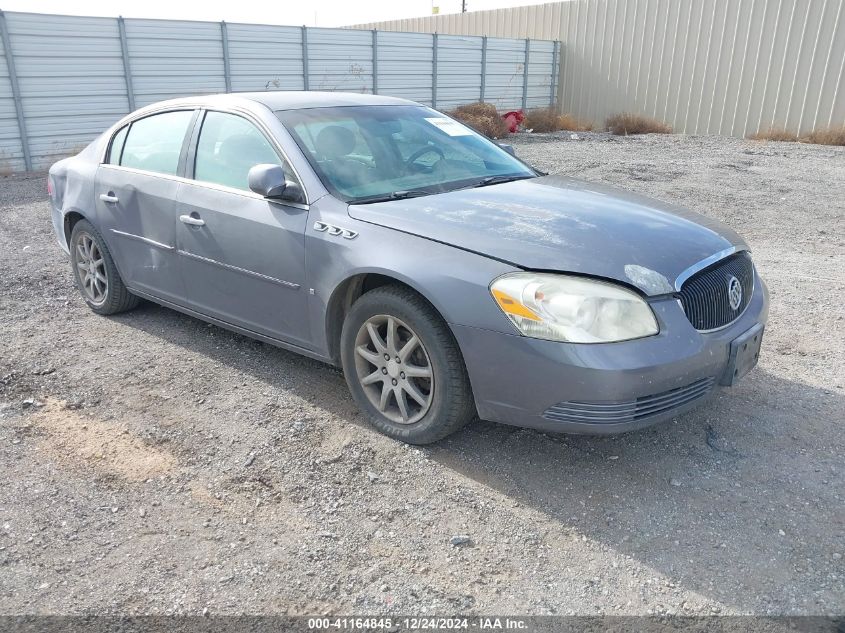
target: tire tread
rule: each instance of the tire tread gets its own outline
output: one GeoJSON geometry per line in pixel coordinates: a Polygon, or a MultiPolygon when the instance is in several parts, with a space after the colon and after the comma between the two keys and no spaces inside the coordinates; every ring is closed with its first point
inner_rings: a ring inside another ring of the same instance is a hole
{"type": "MultiPolygon", "coordinates": [[[[367,304],[382,302],[396,302],[425,320],[433,328],[435,340],[425,342],[427,346],[438,346],[445,358],[445,373],[449,386],[449,394],[445,401],[445,408],[436,424],[421,428],[416,425],[395,425],[380,417],[368,415],[373,426],[386,435],[413,444],[427,444],[435,442],[459,430],[477,416],[470,383],[459,347],[447,324],[432,305],[423,297],[409,288],[397,285],[386,285],[367,292],[356,301],[350,313],[362,300],[367,304]]],[[[347,369],[344,363],[344,368],[350,388],[355,393],[352,382],[356,379],[354,366],[347,369]]],[[[346,341],[350,333],[345,332],[341,340],[346,341]]],[[[348,324],[344,323],[344,332],[348,324]]]]}
{"type": "MultiPolygon", "coordinates": [[[[75,241],[74,236],[80,231],[84,231],[90,234],[97,241],[97,245],[104,257],[108,276],[108,300],[99,306],[94,305],[88,301],[80,288],[80,292],[88,305],[95,313],[102,315],[110,315],[128,311],[138,306],[140,298],[128,291],[117,270],[110,252],[101,235],[89,221],[81,219],[74,226],[70,241],[72,249],[75,241]]],[[[73,274],[77,284],[79,284],[78,272],[74,269],[73,274]]]]}

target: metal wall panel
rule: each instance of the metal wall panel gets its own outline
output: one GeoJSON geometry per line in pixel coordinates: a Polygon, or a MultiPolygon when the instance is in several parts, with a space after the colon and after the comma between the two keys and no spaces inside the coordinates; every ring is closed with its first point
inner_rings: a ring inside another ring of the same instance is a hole
{"type": "Polygon", "coordinates": [[[803,134],[820,127],[845,124],[845,0],[571,0],[564,2],[462,14],[433,16],[350,27],[462,35],[476,35],[561,40],[562,53],[557,104],[562,110],[601,125],[607,116],[627,110],[663,119],[681,133],[743,136],[772,126],[803,134]]]}
{"type": "Polygon", "coordinates": [[[302,55],[302,29],[298,27],[234,24],[228,24],[227,28],[233,91],[292,90],[300,90],[304,89],[302,55]]]}
{"type": "Polygon", "coordinates": [[[493,104],[498,108],[508,110],[521,107],[524,73],[525,41],[499,38],[488,37],[487,62],[486,101],[493,104]]]}
{"type": "Polygon", "coordinates": [[[360,29],[373,29],[408,32],[421,32],[462,35],[485,35],[492,37],[550,40],[560,40],[566,11],[563,7],[569,2],[555,2],[521,7],[468,12],[461,14],[445,14],[354,25],[347,28],[360,29]]]}
{"type": "Polygon", "coordinates": [[[307,37],[308,47],[309,90],[341,91],[367,93],[372,93],[372,33],[343,29],[309,28],[307,37]]]}
{"type": "Polygon", "coordinates": [[[462,104],[475,102],[480,100],[482,71],[481,67],[482,49],[482,37],[440,35],[438,41],[437,108],[450,109],[462,104]]]}
{"type": "Polygon", "coordinates": [[[554,102],[556,97],[552,92],[556,78],[555,73],[557,65],[556,43],[552,41],[530,40],[528,72],[527,100],[526,108],[548,107],[550,102],[554,102]]]}
{"type": "Polygon", "coordinates": [[[126,19],[126,30],[131,73],[137,108],[157,101],[182,96],[226,92],[220,23],[126,19]]]}
{"type": "Polygon", "coordinates": [[[128,111],[127,93],[123,73],[117,23],[113,19],[39,15],[20,13],[6,13],[5,17],[14,55],[33,169],[45,168],[58,157],[77,151],[117,118],[128,111]],[[89,77],[97,77],[97,83],[89,83],[89,77]]]}
{"type": "Polygon", "coordinates": [[[3,56],[0,67],[0,171],[19,171],[26,167],[25,148],[29,148],[32,169],[44,169],[58,158],[75,152],[132,109],[172,97],[230,91],[295,90],[303,89],[360,92],[394,95],[445,108],[479,100],[484,76],[486,99],[510,109],[522,105],[548,105],[552,100],[555,43],[490,38],[486,66],[482,68],[482,38],[352,30],[163,20],[95,18],[4,12],[21,96],[20,104],[28,143],[24,146],[9,73],[3,56]],[[529,48],[529,66],[524,67],[526,44],[529,48]]]}
{"type": "Polygon", "coordinates": [[[12,89],[3,45],[0,48],[0,176],[13,172],[23,171],[25,167],[15,104],[12,94],[12,89]]]}
{"type": "Polygon", "coordinates": [[[379,93],[405,98],[429,105],[432,101],[433,55],[433,39],[431,35],[421,34],[384,32],[380,31],[378,35],[378,47],[379,93]]]}

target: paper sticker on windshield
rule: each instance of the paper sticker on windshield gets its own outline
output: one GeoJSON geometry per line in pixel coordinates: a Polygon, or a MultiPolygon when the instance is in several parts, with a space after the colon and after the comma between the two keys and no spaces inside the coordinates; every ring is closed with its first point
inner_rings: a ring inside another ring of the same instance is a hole
{"type": "Polygon", "coordinates": [[[450,136],[460,136],[471,135],[472,131],[456,121],[443,117],[433,117],[424,119],[450,136]]]}

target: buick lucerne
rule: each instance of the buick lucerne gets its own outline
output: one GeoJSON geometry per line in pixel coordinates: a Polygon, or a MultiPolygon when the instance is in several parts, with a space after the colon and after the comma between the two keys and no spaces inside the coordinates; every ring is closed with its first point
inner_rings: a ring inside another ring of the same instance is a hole
{"type": "Polygon", "coordinates": [[[727,226],[678,207],[601,184],[538,172],[515,156],[513,150],[428,107],[398,98],[337,93],[265,92],[187,98],[152,104],[125,117],[75,156],[53,164],[47,177],[53,224],[60,246],[67,252],[82,299],[98,314],[109,315],[133,308],[143,298],[240,333],[342,367],[354,399],[378,431],[416,445],[436,441],[475,418],[557,432],[604,434],[636,429],[680,414],[743,377],[758,361],[769,298],[744,241],[727,226]]]}

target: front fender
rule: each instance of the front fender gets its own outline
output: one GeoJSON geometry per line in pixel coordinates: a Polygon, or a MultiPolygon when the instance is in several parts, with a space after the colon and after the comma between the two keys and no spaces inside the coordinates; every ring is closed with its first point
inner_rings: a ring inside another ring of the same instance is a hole
{"type": "Polygon", "coordinates": [[[337,207],[343,204],[328,197],[312,207],[306,234],[306,264],[309,289],[309,311],[312,321],[312,337],[316,350],[328,356],[330,351],[328,335],[332,304],[348,285],[349,280],[364,274],[377,274],[392,278],[409,286],[428,300],[448,324],[465,325],[514,334],[513,326],[496,305],[489,291],[489,283],[502,274],[516,270],[513,266],[473,253],[396,230],[352,219],[337,207]],[[313,229],[315,222],[323,222],[358,232],[353,240],[313,229]]]}

